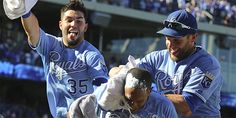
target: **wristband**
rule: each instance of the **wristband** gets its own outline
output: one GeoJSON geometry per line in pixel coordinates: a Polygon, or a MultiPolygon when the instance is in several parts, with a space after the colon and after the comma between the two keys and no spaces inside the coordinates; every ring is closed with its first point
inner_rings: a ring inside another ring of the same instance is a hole
{"type": "Polygon", "coordinates": [[[23,15],[22,18],[27,18],[31,15],[31,11],[29,11],[29,12],[23,15]]]}

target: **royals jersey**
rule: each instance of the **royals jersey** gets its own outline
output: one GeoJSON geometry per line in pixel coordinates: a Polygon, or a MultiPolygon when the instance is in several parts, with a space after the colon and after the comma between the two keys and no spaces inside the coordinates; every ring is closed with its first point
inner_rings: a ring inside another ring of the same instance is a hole
{"type": "MultiPolygon", "coordinates": [[[[110,111],[106,111],[104,110],[98,105],[96,109],[98,117],[99,118],[177,118],[177,114],[173,104],[172,104],[170,100],[169,100],[165,97],[155,92],[151,92],[150,97],[149,95],[148,99],[143,107],[135,113],[133,113],[133,114],[126,110],[120,109],[122,110],[110,111]]],[[[93,94],[95,94],[98,102],[106,89],[106,85],[102,85],[98,87],[93,94]]]]}
{"type": "MultiPolygon", "coordinates": [[[[204,103],[196,108],[198,109],[193,112],[191,117],[198,118],[206,117],[209,118],[220,118],[220,91],[222,84],[223,80],[221,74],[220,65],[218,61],[212,56],[206,52],[206,51],[199,47],[197,47],[197,51],[193,54],[187,58],[178,62],[176,62],[171,59],[167,50],[157,51],[151,53],[147,55],[141,60],[140,67],[146,69],[152,74],[153,82],[155,82],[158,91],[163,94],[182,94],[183,92],[187,92],[195,95],[201,99],[204,103]]],[[[195,101],[190,101],[193,102],[195,101]]]]}
{"type": "Polygon", "coordinates": [[[62,118],[67,116],[67,112],[70,105],[75,99],[87,94],[94,92],[93,88],[92,81],[97,78],[103,78],[108,79],[107,70],[103,57],[97,49],[88,42],[84,40],[78,47],[74,48],[67,48],[63,45],[62,38],[53,36],[45,33],[44,31],[40,30],[40,39],[38,45],[34,49],[38,52],[42,59],[46,79],[47,83],[47,96],[50,110],[54,118],[62,118]]]}

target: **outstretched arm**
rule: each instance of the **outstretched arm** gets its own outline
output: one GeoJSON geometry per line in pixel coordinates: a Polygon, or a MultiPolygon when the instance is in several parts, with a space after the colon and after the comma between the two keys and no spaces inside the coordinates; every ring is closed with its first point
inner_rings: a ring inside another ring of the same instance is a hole
{"type": "Polygon", "coordinates": [[[21,17],[21,21],[24,29],[28,37],[28,41],[31,46],[36,47],[38,43],[40,36],[39,38],[40,33],[40,29],[39,25],[38,20],[35,15],[31,12],[30,12],[26,14],[21,17]]]}
{"type": "Polygon", "coordinates": [[[39,26],[38,21],[34,14],[32,13],[31,12],[32,7],[36,4],[38,0],[30,0],[26,2],[24,1],[26,0],[3,0],[3,6],[5,13],[8,18],[12,20],[21,17],[22,24],[25,31],[28,37],[29,41],[30,44],[34,47],[36,46],[39,40],[40,29],[39,26]]]}

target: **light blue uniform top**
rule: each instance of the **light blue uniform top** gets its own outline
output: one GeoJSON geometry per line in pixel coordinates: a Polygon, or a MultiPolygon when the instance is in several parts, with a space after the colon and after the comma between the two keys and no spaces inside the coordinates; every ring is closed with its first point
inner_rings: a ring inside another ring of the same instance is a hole
{"type": "MultiPolygon", "coordinates": [[[[107,111],[106,111],[99,106],[96,108],[97,114],[99,118],[107,118],[108,113],[110,117],[115,118],[177,118],[177,114],[173,104],[172,103],[172,102],[165,97],[155,92],[151,92],[151,93],[148,99],[143,108],[142,108],[135,113],[134,112],[131,116],[130,112],[129,112],[125,110],[107,111]]],[[[98,101],[99,101],[105,90],[107,86],[103,84],[96,89],[94,93],[98,101]]]]}
{"type": "MultiPolygon", "coordinates": [[[[151,73],[153,80],[156,84],[157,89],[160,93],[165,94],[181,94],[185,92],[189,93],[194,96],[197,96],[193,99],[188,99],[187,102],[190,106],[193,113],[189,118],[217,118],[221,117],[220,112],[220,92],[223,81],[221,74],[221,70],[220,65],[216,58],[209,54],[203,49],[201,47],[197,47],[197,51],[189,57],[183,60],[176,62],[171,59],[167,50],[155,51],[151,53],[146,55],[141,61],[139,67],[143,68],[147,70],[151,73]],[[203,104],[195,104],[196,97],[203,104]]],[[[186,98],[189,96],[183,96],[186,98]]]]}
{"type": "Polygon", "coordinates": [[[61,37],[56,37],[46,33],[40,29],[40,39],[38,45],[34,48],[42,58],[47,85],[47,96],[50,109],[52,115],[56,118],[62,118],[67,116],[67,112],[71,103],[77,98],[90,93],[94,91],[92,83],[93,79],[101,78],[108,79],[108,73],[106,65],[103,57],[97,49],[84,39],[79,46],[75,48],[66,48],[63,44],[61,37]]]}

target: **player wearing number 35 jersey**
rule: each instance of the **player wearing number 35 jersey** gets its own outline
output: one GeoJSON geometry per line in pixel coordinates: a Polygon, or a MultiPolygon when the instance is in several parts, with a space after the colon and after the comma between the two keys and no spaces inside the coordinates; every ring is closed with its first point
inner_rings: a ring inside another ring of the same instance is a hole
{"type": "Polygon", "coordinates": [[[94,47],[88,42],[84,40],[78,47],[73,49],[67,48],[63,45],[61,37],[55,37],[51,35],[44,33],[41,29],[40,34],[40,40],[38,46],[35,48],[42,58],[45,70],[45,74],[47,79],[47,92],[48,102],[51,110],[53,114],[58,114],[55,116],[65,116],[62,114],[67,113],[68,108],[72,101],[82,96],[93,92],[93,87],[92,83],[94,80],[103,78],[107,79],[107,69],[105,65],[104,60],[102,56],[95,47],[94,47]]]}
{"type": "MultiPolygon", "coordinates": [[[[93,85],[99,86],[99,84],[106,82],[108,78],[108,74],[104,59],[100,52],[97,49],[84,39],[84,34],[87,30],[88,26],[87,19],[87,13],[83,3],[79,1],[71,1],[71,2],[62,7],[59,25],[62,35],[62,37],[57,37],[49,34],[43,31],[39,26],[38,21],[35,15],[30,12],[22,16],[21,20],[25,31],[28,37],[28,41],[31,47],[38,52],[41,57],[43,63],[46,80],[47,91],[47,95],[49,106],[51,113],[54,118],[66,118],[68,110],[72,102],[76,99],[82,96],[93,92],[93,85]]],[[[9,4],[12,2],[8,2],[9,4]]]]}

